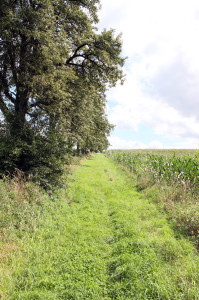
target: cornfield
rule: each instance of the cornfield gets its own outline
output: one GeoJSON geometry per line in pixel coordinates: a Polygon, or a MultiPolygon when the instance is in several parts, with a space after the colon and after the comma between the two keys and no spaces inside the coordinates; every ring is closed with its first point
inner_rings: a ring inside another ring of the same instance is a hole
{"type": "Polygon", "coordinates": [[[159,182],[163,180],[169,184],[173,184],[186,185],[196,194],[199,190],[199,153],[195,151],[195,155],[187,154],[189,155],[184,154],[178,155],[175,152],[171,153],[168,149],[168,152],[164,152],[164,154],[155,154],[152,152],[140,151],[123,151],[108,151],[107,155],[119,163],[123,164],[125,166],[132,172],[138,175],[143,172],[149,174],[154,180],[159,182]]]}

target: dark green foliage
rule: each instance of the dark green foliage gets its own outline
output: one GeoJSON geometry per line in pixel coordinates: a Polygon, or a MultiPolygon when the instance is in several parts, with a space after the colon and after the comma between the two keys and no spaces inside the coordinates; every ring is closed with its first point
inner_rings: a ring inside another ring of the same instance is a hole
{"type": "Polygon", "coordinates": [[[109,123],[105,114],[105,93],[107,86],[114,86],[118,80],[123,81],[123,77],[121,69],[124,63],[124,59],[120,57],[121,49],[121,36],[115,37],[113,30],[104,30],[101,34],[97,34],[94,25],[98,22],[97,13],[99,0],[91,1],[33,0],[12,1],[2,0],[0,6],[0,119],[3,124],[0,128],[1,141],[0,148],[0,173],[13,172],[16,167],[27,173],[38,174],[42,181],[49,180],[54,184],[53,173],[57,179],[66,156],[76,153],[86,153],[90,151],[101,151],[107,148],[108,144],[107,138],[112,127],[109,123]]]}
{"type": "Polygon", "coordinates": [[[15,170],[21,170],[26,176],[30,175],[44,187],[48,189],[52,189],[52,187],[61,184],[61,180],[60,176],[62,175],[64,168],[64,164],[67,164],[69,161],[69,154],[67,154],[67,147],[66,143],[62,138],[58,132],[52,132],[48,131],[47,133],[43,132],[43,134],[35,133],[28,131],[29,135],[26,135],[26,138],[22,139],[18,138],[14,139],[13,138],[9,131],[1,131],[1,146],[0,150],[1,164],[0,168],[1,176],[4,174],[8,175],[12,175],[15,170]]]}

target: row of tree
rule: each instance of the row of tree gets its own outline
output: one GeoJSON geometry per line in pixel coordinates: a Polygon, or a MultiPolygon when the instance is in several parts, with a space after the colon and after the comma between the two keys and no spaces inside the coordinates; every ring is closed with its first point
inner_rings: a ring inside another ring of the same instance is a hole
{"type": "Polygon", "coordinates": [[[70,155],[84,153],[91,151],[101,151],[107,148],[108,144],[107,137],[113,127],[108,121],[105,111],[106,100],[105,93],[107,88],[115,85],[118,80],[123,81],[122,67],[125,61],[121,56],[121,36],[114,37],[114,30],[104,30],[101,34],[97,33],[96,25],[98,21],[99,0],[1,0],[0,7],[0,139],[0,170],[1,174],[8,172],[12,173],[16,167],[27,173],[31,173],[42,182],[53,181],[62,170],[63,160],[68,160],[70,155]]]}

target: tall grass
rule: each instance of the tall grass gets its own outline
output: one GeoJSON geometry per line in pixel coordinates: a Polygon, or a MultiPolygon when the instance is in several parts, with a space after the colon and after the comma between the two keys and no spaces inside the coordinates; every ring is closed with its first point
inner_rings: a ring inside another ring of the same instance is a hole
{"type": "Polygon", "coordinates": [[[162,202],[165,209],[170,213],[170,217],[175,221],[176,226],[193,237],[199,245],[199,203],[198,199],[199,195],[199,154],[195,151],[189,152],[181,150],[180,152],[170,151],[168,150],[163,152],[141,151],[135,150],[137,151],[108,151],[107,155],[117,162],[127,167],[130,172],[136,176],[138,182],[136,187],[140,190],[143,190],[158,201],[162,202]]]}
{"type": "MultiPolygon", "coordinates": [[[[63,214],[60,204],[59,198],[54,185],[53,191],[49,190],[47,191],[43,189],[37,184],[33,182],[31,176],[27,178],[22,171],[16,169],[12,176],[4,177],[0,182],[0,299],[18,299],[15,296],[11,298],[10,294],[14,293],[16,286],[21,284],[21,280],[25,282],[26,274],[23,279],[21,273],[29,255],[35,256],[37,251],[39,260],[42,255],[47,253],[43,247],[51,247],[47,237],[53,233],[48,231],[55,230],[57,227],[50,229],[55,224],[51,221],[54,215],[55,223],[60,222],[60,226],[62,220],[57,221],[59,212],[63,214]],[[40,239],[37,245],[35,239],[40,239]],[[38,249],[33,251],[33,247],[38,247],[38,249]],[[18,279],[17,274],[20,274],[18,279]]],[[[68,165],[64,166],[65,172],[63,176],[63,180],[66,187],[69,182],[69,177],[74,171],[80,163],[81,157],[74,157],[72,160],[72,165],[68,165]]],[[[28,261],[27,266],[28,270],[32,268],[33,281],[34,283],[35,269],[32,265],[32,261],[28,261]]],[[[36,272],[44,269],[42,261],[36,272]]],[[[48,270],[48,263],[52,263],[50,255],[46,267],[48,270]]],[[[65,196],[66,189],[60,189],[65,196]]],[[[57,245],[57,236],[54,241],[57,245]]],[[[32,298],[22,298],[19,299],[34,299],[32,298]]],[[[66,202],[66,207],[69,205],[66,202]]]]}
{"type": "Polygon", "coordinates": [[[34,231],[35,224],[39,214],[39,210],[38,207],[41,206],[42,199],[41,195],[41,191],[38,186],[32,183],[31,180],[26,180],[22,172],[17,169],[12,179],[6,178],[0,181],[0,216],[1,214],[0,223],[0,227],[2,232],[6,233],[7,239],[14,234],[20,236],[23,231],[34,231]]]}
{"type": "Polygon", "coordinates": [[[10,266],[15,268],[17,263],[14,262],[16,258],[22,251],[24,242],[22,241],[27,237],[31,237],[34,233],[37,227],[38,219],[47,205],[48,195],[43,192],[38,185],[32,183],[31,178],[26,179],[20,170],[16,170],[12,178],[6,177],[2,180],[0,180],[0,249],[0,298],[7,299],[7,290],[12,289],[12,271],[10,266]]]}

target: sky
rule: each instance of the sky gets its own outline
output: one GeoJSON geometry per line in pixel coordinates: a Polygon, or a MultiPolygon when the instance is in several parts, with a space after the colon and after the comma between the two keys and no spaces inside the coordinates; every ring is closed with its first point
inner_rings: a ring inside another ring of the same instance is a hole
{"type": "Polygon", "coordinates": [[[101,9],[99,13],[99,30],[115,28],[115,35],[122,33],[123,49],[122,56],[127,58],[124,68],[126,79],[123,85],[119,84],[107,92],[107,112],[109,121],[116,126],[109,139],[111,149],[172,148],[186,148],[199,149],[199,1],[195,0],[101,0],[101,9]]]}

